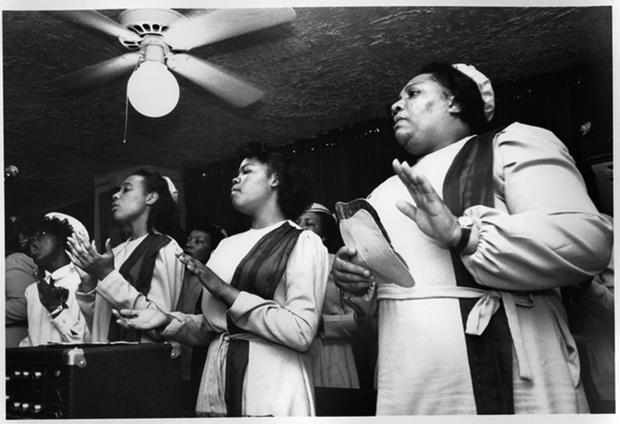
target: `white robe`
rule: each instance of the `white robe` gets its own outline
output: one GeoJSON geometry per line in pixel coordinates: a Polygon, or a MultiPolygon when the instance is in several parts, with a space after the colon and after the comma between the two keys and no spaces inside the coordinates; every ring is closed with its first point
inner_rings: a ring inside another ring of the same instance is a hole
{"type": "MultiPolygon", "coordinates": [[[[224,400],[226,353],[230,336],[227,332],[226,317],[231,318],[236,325],[248,332],[231,337],[241,337],[249,340],[249,358],[243,386],[242,414],[250,416],[303,416],[314,415],[312,380],[306,367],[305,354],[316,335],[324,296],[328,270],[328,254],[319,237],[309,231],[303,231],[289,257],[286,270],[275,291],[273,300],[267,300],[242,290],[230,308],[205,290],[203,294],[202,307],[203,315],[189,315],[176,312],[171,313],[175,318],[162,333],[163,337],[188,344],[200,344],[205,342],[210,331],[219,336],[210,344],[196,407],[198,414],[225,415],[226,411],[224,400]]],[[[224,239],[212,253],[207,265],[226,283],[230,283],[239,263],[262,237],[282,224],[281,222],[262,229],[253,229],[224,239]]]]}
{"type": "MultiPolygon", "coordinates": [[[[599,214],[587,195],[584,183],[565,147],[550,131],[516,123],[504,129],[494,140],[494,207],[473,206],[463,213],[473,219],[480,232],[480,238],[474,253],[462,257],[466,268],[483,288],[527,291],[551,289],[578,283],[602,270],[609,260],[612,237],[611,227],[599,214]]],[[[458,298],[449,294],[456,285],[449,251],[422,233],[415,223],[395,208],[396,199],[412,200],[404,185],[395,175],[375,189],[369,198],[379,215],[396,251],[405,259],[416,283],[414,288],[406,288],[393,284],[380,285],[377,290],[379,302],[378,415],[447,414],[476,414],[458,298]]],[[[515,413],[571,413],[588,411],[579,375],[579,362],[574,341],[568,330],[564,309],[558,294],[553,289],[533,294],[529,307],[517,306],[515,315],[521,331],[511,334],[518,339],[518,352],[512,349],[515,413]]],[[[416,166],[441,197],[445,175],[455,156],[465,143],[465,139],[421,158],[416,166]]]]}
{"type": "Polygon", "coordinates": [[[28,330],[28,336],[19,343],[20,347],[41,345],[49,343],[59,343],[76,344],[90,341],[90,334],[85,318],[81,312],[75,295],[77,288],[80,283],[80,278],[73,264],[68,264],[50,273],[46,271],[45,281],[49,284],[50,278],[54,280],[56,286],[65,288],[69,291],[68,298],[66,302],[67,306],[57,317],[52,318],[49,311],[42,305],[39,299],[38,287],[36,282],[29,285],[25,291],[27,306],[28,330]]]}
{"type": "MultiPolygon", "coordinates": [[[[177,243],[173,240],[159,250],[155,262],[150,290],[146,296],[137,291],[118,271],[124,262],[147,235],[133,240],[128,240],[113,249],[115,270],[98,283],[95,289],[89,292],[77,292],[78,301],[92,328],[92,338],[94,342],[107,342],[112,309],[140,309],[156,307],[163,311],[171,311],[176,307],[182,287],[185,267],[174,254],[181,251],[177,243]]],[[[146,332],[142,337],[142,341],[153,341],[146,332]]]]}

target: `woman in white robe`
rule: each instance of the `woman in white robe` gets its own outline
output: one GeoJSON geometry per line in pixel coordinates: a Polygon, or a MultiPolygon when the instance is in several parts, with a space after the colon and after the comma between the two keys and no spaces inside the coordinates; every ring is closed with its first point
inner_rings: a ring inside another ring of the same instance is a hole
{"type": "Polygon", "coordinates": [[[202,315],[192,315],[175,312],[166,314],[150,310],[120,310],[119,323],[131,328],[158,329],[163,338],[191,345],[205,343],[211,333],[217,333],[209,347],[196,407],[198,416],[303,416],[314,415],[315,410],[311,377],[307,369],[305,356],[317,333],[328,270],[327,252],[319,237],[309,231],[303,231],[288,218],[296,218],[309,202],[309,194],[282,156],[256,146],[248,149],[240,166],[238,175],[233,181],[231,196],[234,207],[251,218],[251,229],[224,239],[213,252],[206,266],[185,255],[180,256],[189,271],[199,276],[203,286],[202,315]],[[289,250],[266,255],[265,262],[285,258],[279,279],[269,295],[258,295],[255,287],[272,283],[249,273],[247,289],[239,289],[237,276],[248,262],[261,266],[263,262],[255,259],[268,250],[262,247],[265,240],[273,241],[275,246],[281,246],[280,232],[291,234],[289,250]],[[234,342],[247,341],[247,366],[235,388],[226,371],[238,372],[229,354],[234,342]],[[239,406],[230,403],[227,391],[237,391],[241,398],[239,406]]]}
{"type": "MultiPolygon", "coordinates": [[[[443,197],[454,180],[446,181],[455,159],[482,126],[481,121],[493,115],[493,93],[487,78],[472,67],[441,65],[428,67],[406,85],[393,107],[396,139],[409,152],[422,158],[412,167],[405,163],[394,162],[395,175],[375,189],[368,200],[376,209],[395,250],[403,257],[415,281],[415,287],[403,287],[394,282],[377,286],[379,316],[378,415],[509,413],[573,413],[589,411],[579,374],[579,359],[557,288],[577,284],[600,271],[608,264],[612,239],[611,228],[589,199],[582,179],[564,145],[548,130],[516,123],[486,136],[493,156],[486,183],[490,194],[488,204],[466,205],[458,221],[443,197]],[[507,385],[501,387],[486,382],[473,367],[469,341],[482,337],[498,319],[507,322],[508,344],[507,385]],[[459,260],[475,283],[465,288],[457,279],[459,260]],[[485,399],[481,392],[491,397],[506,387],[505,405],[485,399]],[[477,303],[465,317],[460,302],[468,297],[477,303]]],[[[368,285],[373,274],[356,260],[356,250],[346,246],[338,252],[333,274],[343,289],[356,290],[368,285]]],[[[476,164],[476,159],[458,176],[466,175],[476,164]]]]}
{"type": "Polygon", "coordinates": [[[115,221],[129,229],[129,238],[112,249],[108,239],[106,243],[106,251],[100,254],[93,245],[76,234],[68,240],[72,260],[75,265],[87,273],[82,280],[76,295],[81,308],[92,329],[92,340],[96,342],[119,341],[152,341],[152,336],[144,332],[130,334],[116,325],[111,310],[125,308],[155,308],[167,311],[174,310],[180,296],[185,268],[174,255],[182,250],[172,236],[180,230],[178,207],[172,195],[175,190],[172,184],[158,173],[149,169],[139,169],[127,177],[113,196],[112,214],[115,221]]]}

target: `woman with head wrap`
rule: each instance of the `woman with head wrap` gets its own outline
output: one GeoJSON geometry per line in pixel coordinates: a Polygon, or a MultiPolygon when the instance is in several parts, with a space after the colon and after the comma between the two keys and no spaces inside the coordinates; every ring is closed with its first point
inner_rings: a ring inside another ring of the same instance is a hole
{"type": "Polygon", "coordinates": [[[20,346],[33,346],[51,343],[81,343],[90,341],[90,335],[86,321],[81,311],[75,295],[80,281],[80,276],[65,251],[67,240],[73,232],[88,240],[88,232],[78,220],[68,215],[53,212],[47,214],[32,226],[32,234],[30,238],[30,252],[38,268],[36,275],[32,278],[34,282],[26,288],[25,295],[27,304],[28,336],[20,342],[20,346]]]}
{"type": "Polygon", "coordinates": [[[112,309],[131,308],[153,308],[170,311],[176,306],[182,286],[184,267],[174,255],[181,250],[174,238],[182,236],[178,208],[172,196],[173,185],[158,173],[148,169],[140,169],[128,176],[122,183],[118,192],[113,195],[112,210],[114,221],[129,229],[129,239],[112,249],[108,239],[103,253],[98,252],[94,242],[90,243],[78,234],[74,234],[69,240],[71,260],[89,275],[84,278],[77,295],[84,313],[92,322],[92,338],[96,342],[117,341],[150,341],[153,337],[143,332],[128,330],[118,325],[112,315],[112,309]]]}
{"type": "MultiPolygon", "coordinates": [[[[359,388],[359,382],[354,355],[350,339],[357,333],[358,329],[354,311],[343,302],[339,290],[334,283],[333,278],[329,274],[327,282],[325,297],[322,310],[321,327],[310,352],[314,384],[319,387],[359,388]]],[[[313,203],[298,219],[299,225],[303,228],[314,232],[319,236],[329,251],[330,265],[333,260],[335,251],[342,245],[338,230],[336,218],[323,204],[313,203]]]]}
{"type": "MultiPolygon", "coordinates": [[[[463,414],[572,413],[589,411],[579,374],[579,358],[556,287],[575,285],[605,269],[610,257],[612,230],[588,197],[583,180],[565,146],[551,132],[519,123],[485,133],[486,120],[492,117],[494,107],[493,94],[489,80],[472,66],[437,64],[426,67],[403,87],[398,100],[392,107],[396,140],[410,153],[420,158],[414,166],[394,161],[395,175],[375,189],[368,200],[377,212],[397,253],[403,258],[416,285],[404,288],[395,281],[379,281],[377,289],[379,322],[378,414],[463,414]]],[[[369,286],[373,271],[360,265],[355,248],[343,247],[334,263],[334,277],[344,290],[356,291],[369,286]]]]}

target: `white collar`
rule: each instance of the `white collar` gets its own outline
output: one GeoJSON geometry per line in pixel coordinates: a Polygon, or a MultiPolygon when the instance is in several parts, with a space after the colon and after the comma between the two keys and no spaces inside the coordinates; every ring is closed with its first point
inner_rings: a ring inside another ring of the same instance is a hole
{"type": "Polygon", "coordinates": [[[74,265],[70,263],[57,269],[51,273],[47,271],[45,272],[46,276],[46,280],[50,278],[56,281],[67,277],[73,273],[76,272],[74,265]]]}

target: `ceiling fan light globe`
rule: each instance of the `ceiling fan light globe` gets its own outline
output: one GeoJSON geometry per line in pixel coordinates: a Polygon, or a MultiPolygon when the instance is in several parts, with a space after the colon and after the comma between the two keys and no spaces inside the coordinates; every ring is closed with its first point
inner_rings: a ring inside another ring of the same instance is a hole
{"type": "Polygon", "coordinates": [[[128,81],[127,88],[127,94],[129,101],[136,111],[145,116],[155,118],[164,116],[171,112],[176,106],[179,100],[180,92],[178,82],[164,64],[157,62],[147,60],[140,65],[137,70],[133,72],[128,81]]]}

